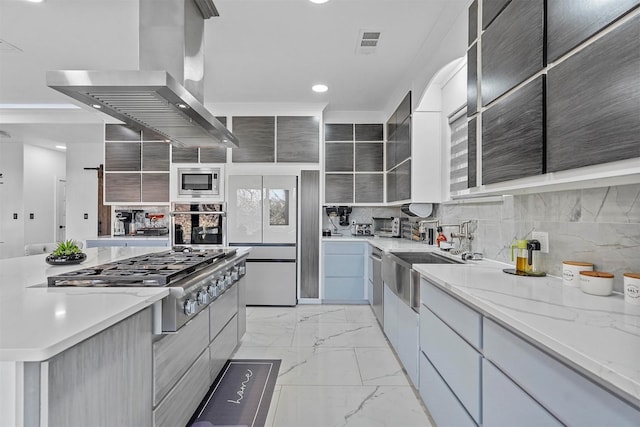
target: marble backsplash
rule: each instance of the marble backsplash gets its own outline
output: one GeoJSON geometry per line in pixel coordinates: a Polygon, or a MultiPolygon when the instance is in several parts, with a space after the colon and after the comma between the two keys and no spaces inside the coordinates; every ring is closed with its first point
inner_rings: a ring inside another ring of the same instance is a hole
{"type": "MultiPolygon", "coordinates": [[[[471,250],[484,253],[484,257],[510,263],[510,245],[516,239],[530,239],[532,231],[549,232],[549,253],[542,256],[548,273],[555,276],[561,276],[563,260],[592,262],[597,270],[610,272],[615,275],[614,289],[623,292],[623,272],[640,272],[640,184],[511,196],[504,196],[503,201],[497,202],[465,204],[439,204],[433,215],[443,223],[458,223],[465,220],[473,220],[471,228],[474,238],[471,242],[471,250]]],[[[454,229],[445,229],[445,234],[449,235],[454,229]]]]}

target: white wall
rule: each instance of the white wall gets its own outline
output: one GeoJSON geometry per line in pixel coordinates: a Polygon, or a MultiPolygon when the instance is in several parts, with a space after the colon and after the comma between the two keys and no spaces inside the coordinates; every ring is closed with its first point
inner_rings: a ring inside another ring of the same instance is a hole
{"type": "Polygon", "coordinates": [[[0,172],[3,176],[0,181],[0,226],[0,259],[23,255],[24,241],[23,188],[23,147],[21,143],[9,142],[2,142],[0,146],[0,172]],[[14,212],[18,215],[18,220],[13,219],[14,212]]]}
{"type": "Polygon", "coordinates": [[[103,131],[98,131],[96,141],[67,143],[67,165],[66,170],[67,180],[66,231],[67,239],[82,240],[96,237],[98,222],[97,213],[98,197],[98,187],[97,170],[84,170],[84,168],[94,168],[104,163],[104,145],[102,141],[103,131]],[[83,219],[86,212],[88,219],[83,219]]]}
{"type": "Polygon", "coordinates": [[[23,189],[24,217],[24,244],[44,242],[56,242],[55,211],[56,183],[57,179],[65,177],[66,160],[64,152],[47,149],[31,145],[25,144],[24,149],[23,189]],[[34,219],[30,219],[30,214],[34,214],[34,219]]]}

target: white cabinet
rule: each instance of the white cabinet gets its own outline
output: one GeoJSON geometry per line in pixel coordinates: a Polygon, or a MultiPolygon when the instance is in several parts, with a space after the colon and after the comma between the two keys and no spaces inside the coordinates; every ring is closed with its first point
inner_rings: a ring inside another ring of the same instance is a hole
{"type": "Polygon", "coordinates": [[[562,422],[567,425],[584,426],[614,426],[618,427],[639,425],[640,415],[639,411],[573,370],[491,320],[485,320],[483,334],[484,356],[515,381],[531,396],[562,422]]]}
{"type": "Polygon", "coordinates": [[[411,152],[412,159],[411,176],[411,202],[420,202],[435,203],[443,200],[442,179],[442,165],[443,159],[441,145],[442,112],[428,112],[414,111],[412,115],[411,130],[412,147],[411,152]]]}
{"type": "Polygon", "coordinates": [[[323,300],[327,302],[358,303],[362,303],[366,301],[365,296],[365,283],[366,285],[365,264],[366,242],[325,242],[323,244],[323,283],[324,291],[323,300]]]}
{"type": "Polygon", "coordinates": [[[510,427],[514,426],[525,427],[559,427],[563,425],[533,399],[501,372],[490,362],[483,359],[483,406],[482,410],[483,418],[483,427],[510,427]]]}
{"type": "Polygon", "coordinates": [[[384,310],[384,332],[395,350],[401,362],[413,384],[418,388],[419,380],[418,364],[419,348],[418,325],[419,319],[419,315],[390,290],[385,283],[383,300],[384,310]]]}

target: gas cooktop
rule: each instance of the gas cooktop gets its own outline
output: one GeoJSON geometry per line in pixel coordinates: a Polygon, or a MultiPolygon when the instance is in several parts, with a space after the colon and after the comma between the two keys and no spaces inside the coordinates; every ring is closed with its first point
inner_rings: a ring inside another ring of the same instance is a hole
{"type": "Polygon", "coordinates": [[[48,277],[47,282],[48,286],[168,286],[180,279],[185,277],[207,266],[215,263],[226,257],[230,257],[236,253],[236,249],[211,249],[205,250],[182,252],[173,250],[134,257],[114,262],[86,268],[48,277]]]}

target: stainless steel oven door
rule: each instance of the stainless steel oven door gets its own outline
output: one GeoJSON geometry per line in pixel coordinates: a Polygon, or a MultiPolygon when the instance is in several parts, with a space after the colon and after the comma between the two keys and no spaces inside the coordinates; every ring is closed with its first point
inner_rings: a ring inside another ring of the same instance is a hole
{"type": "Polygon", "coordinates": [[[226,245],[226,215],[223,204],[191,203],[172,203],[171,210],[171,242],[172,246],[187,246],[197,248],[205,248],[213,245],[218,246],[226,245]]]}

